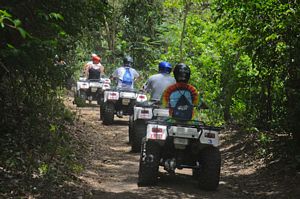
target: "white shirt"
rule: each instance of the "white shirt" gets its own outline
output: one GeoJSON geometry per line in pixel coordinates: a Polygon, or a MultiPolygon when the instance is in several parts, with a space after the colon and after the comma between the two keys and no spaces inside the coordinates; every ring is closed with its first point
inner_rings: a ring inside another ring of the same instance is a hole
{"type": "Polygon", "coordinates": [[[113,72],[112,76],[118,79],[118,82],[117,87],[120,88],[129,88],[133,89],[134,84],[134,80],[139,76],[138,72],[134,69],[126,66],[123,66],[118,68],[113,72]],[[126,70],[128,70],[130,74],[131,78],[131,83],[125,83],[124,79],[125,73],[126,75],[126,70]]]}

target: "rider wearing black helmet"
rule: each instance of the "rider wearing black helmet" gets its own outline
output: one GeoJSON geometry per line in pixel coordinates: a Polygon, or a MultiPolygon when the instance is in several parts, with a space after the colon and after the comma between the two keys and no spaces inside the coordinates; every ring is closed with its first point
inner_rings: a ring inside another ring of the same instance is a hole
{"type": "Polygon", "coordinates": [[[132,89],[133,89],[134,85],[134,81],[139,77],[139,74],[135,69],[131,68],[133,61],[132,57],[128,56],[125,56],[123,59],[123,66],[120,67],[115,70],[111,76],[111,78],[112,78],[118,81],[117,87],[119,88],[132,89]]]}
{"type": "Polygon", "coordinates": [[[174,76],[176,80],[176,82],[179,82],[188,83],[188,82],[190,78],[190,73],[191,73],[190,69],[187,65],[183,63],[180,63],[176,65],[173,72],[174,76]]]}
{"type": "Polygon", "coordinates": [[[123,62],[124,66],[129,66],[130,68],[133,63],[133,61],[132,57],[128,56],[126,56],[123,58],[123,62]]]}
{"type": "Polygon", "coordinates": [[[176,80],[176,83],[168,87],[164,92],[162,96],[162,102],[163,106],[171,108],[170,109],[170,114],[173,118],[181,120],[189,120],[192,118],[193,114],[193,107],[198,104],[199,98],[198,93],[194,86],[188,84],[190,77],[191,72],[189,67],[185,64],[184,63],[180,63],[175,66],[173,73],[176,80]]]}

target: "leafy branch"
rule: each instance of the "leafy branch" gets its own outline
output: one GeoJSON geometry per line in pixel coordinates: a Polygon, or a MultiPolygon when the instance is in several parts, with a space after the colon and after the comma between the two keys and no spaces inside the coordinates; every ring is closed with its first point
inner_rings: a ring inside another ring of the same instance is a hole
{"type": "Polygon", "coordinates": [[[18,19],[13,19],[12,15],[5,10],[0,10],[0,24],[1,28],[5,28],[5,26],[9,27],[10,28],[18,30],[20,34],[23,38],[27,38],[25,37],[29,36],[28,32],[25,31],[21,26],[21,21],[18,19]]]}

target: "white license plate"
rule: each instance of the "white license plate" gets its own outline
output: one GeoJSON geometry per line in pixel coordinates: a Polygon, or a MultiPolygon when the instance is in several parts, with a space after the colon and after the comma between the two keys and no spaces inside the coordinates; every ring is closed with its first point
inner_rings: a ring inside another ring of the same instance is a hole
{"type": "Polygon", "coordinates": [[[121,97],[126,98],[135,99],[136,98],[136,94],[135,93],[125,92],[121,92],[120,95],[121,97]]]}
{"type": "Polygon", "coordinates": [[[124,105],[128,105],[130,103],[130,99],[125,99],[127,98],[123,99],[122,100],[122,104],[124,105]]]}
{"type": "Polygon", "coordinates": [[[91,90],[91,92],[96,92],[98,88],[96,88],[92,87],[91,90]]]}
{"type": "Polygon", "coordinates": [[[101,87],[101,84],[98,82],[90,82],[90,87],[97,87],[97,88],[101,87]]]}
{"type": "Polygon", "coordinates": [[[174,138],[174,144],[187,145],[188,145],[188,139],[180,138],[174,138]]]}

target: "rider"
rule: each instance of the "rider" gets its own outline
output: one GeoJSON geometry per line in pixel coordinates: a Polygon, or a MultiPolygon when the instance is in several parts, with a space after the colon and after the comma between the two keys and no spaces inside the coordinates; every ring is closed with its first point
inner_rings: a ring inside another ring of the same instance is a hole
{"type": "Polygon", "coordinates": [[[97,54],[92,54],[92,58],[91,56],[92,61],[89,61],[85,66],[85,74],[88,79],[100,79],[100,74],[103,75],[104,73],[104,67],[101,63],[101,57],[96,55],[97,54]]]}
{"type": "Polygon", "coordinates": [[[170,74],[172,70],[172,67],[170,63],[165,61],[163,61],[158,64],[159,73],[151,76],[149,78],[144,85],[143,88],[145,91],[150,92],[150,99],[154,101],[159,101],[164,90],[169,86],[175,83],[176,82],[175,80],[170,74]]]}
{"type": "Polygon", "coordinates": [[[56,54],[54,58],[54,64],[57,66],[65,66],[66,64],[66,63],[60,56],[56,54]]]}
{"type": "Polygon", "coordinates": [[[120,67],[115,70],[111,76],[111,79],[113,79],[117,80],[117,88],[132,89],[134,88],[134,81],[139,77],[139,73],[134,69],[130,67],[133,63],[133,59],[129,56],[125,56],[123,60],[123,66],[120,67]]]}
{"type": "Polygon", "coordinates": [[[173,73],[176,80],[176,83],[172,85],[165,89],[162,96],[162,105],[169,108],[170,112],[170,116],[175,119],[182,120],[192,120],[194,111],[193,110],[194,106],[198,105],[199,99],[198,93],[195,87],[189,84],[188,84],[190,77],[190,73],[191,73],[190,69],[185,63],[180,63],[175,66],[173,73]]]}

